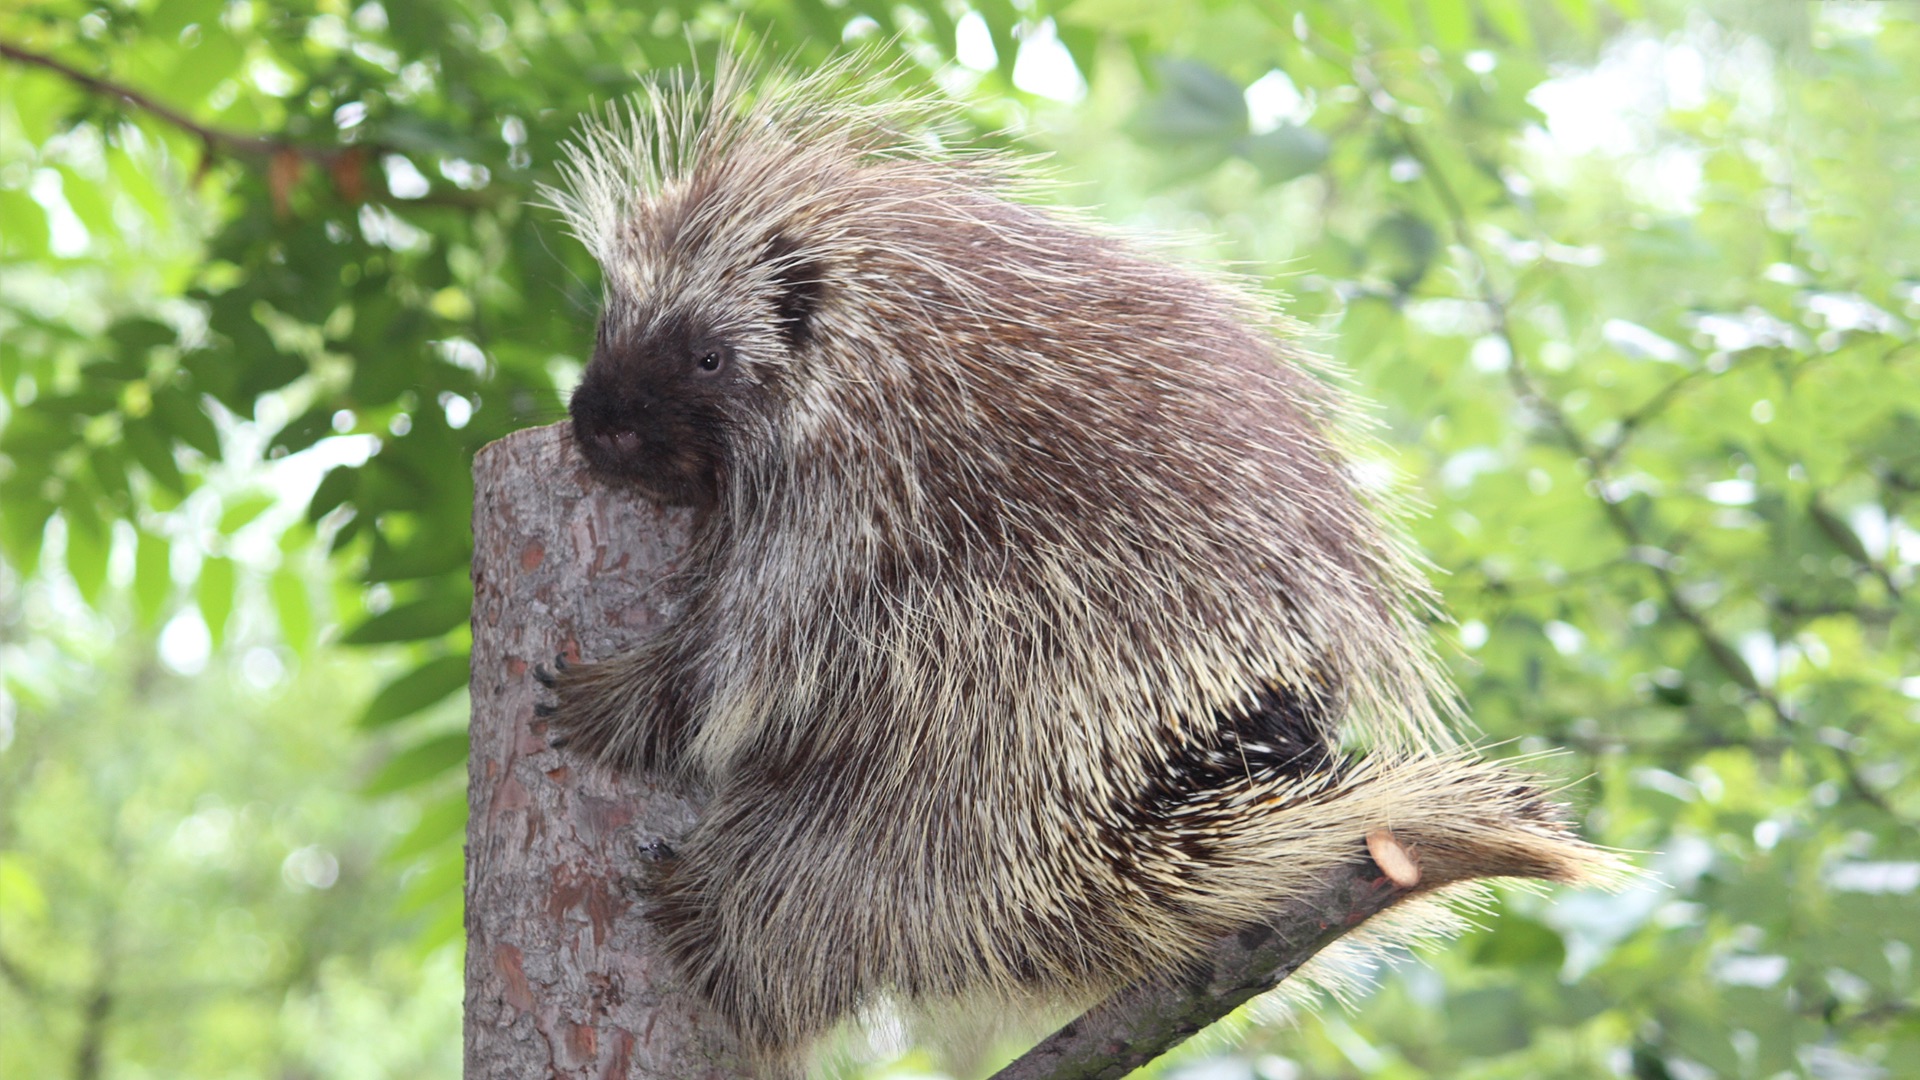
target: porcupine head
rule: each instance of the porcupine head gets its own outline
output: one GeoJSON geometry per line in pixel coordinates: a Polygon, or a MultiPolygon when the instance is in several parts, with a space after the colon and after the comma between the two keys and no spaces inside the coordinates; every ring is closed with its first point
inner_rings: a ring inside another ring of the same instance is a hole
{"type": "Polygon", "coordinates": [[[1610,871],[1609,858],[1572,838],[1534,782],[1451,747],[1445,731],[1453,700],[1425,642],[1430,593],[1406,547],[1354,481],[1350,408],[1328,371],[1287,343],[1285,324],[1243,290],[1166,264],[1070,217],[1033,206],[1006,160],[943,148],[925,103],[878,104],[843,87],[876,74],[858,59],[804,78],[723,65],[713,83],[667,83],[585,129],[551,198],[603,267],[605,299],[592,359],[570,403],[574,437],[593,474],[697,515],[674,622],[643,648],[562,672],[554,726],[577,752],[616,768],[673,771],[712,793],[703,821],[680,844],[648,911],[687,983],[761,1057],[790,1060],[840,1020],[877,1001],[1087,1002],[1132,979],[1171,969],[1357,858],[1369,831],[1390,826],[1422,856],[1428,885],[1501,874],[1578,881],[1610,871]]]}

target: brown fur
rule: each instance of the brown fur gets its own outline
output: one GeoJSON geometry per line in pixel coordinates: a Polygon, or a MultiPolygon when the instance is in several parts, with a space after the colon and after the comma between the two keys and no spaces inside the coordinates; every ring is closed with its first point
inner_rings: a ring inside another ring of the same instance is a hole
{"type": "Polygon", "coordinates": [[[576,436],[594,469],[662,500],[701,507],[677,622],[646,648],[563,673],[557,726],[580,750],[616,767],[672,770],[712,790],[710,810],[674,860],[651,912],[690,982],[758,1053],[785,1057],[874,998],[1089,998],[1136,976],[1172,967],[1363,853],[1368,832],[1387,827],[1419,854],[1425,884],[1504,874],[1575,882],[1611,870],[1611,859],[1574,839],[1533,781],[1449,747],[1445,721],[1455,706],[1421,626],[1432,598],[1403,543],[1355,488],[1347,402],[1322,369],[1284,342],[1285,324],[1240,290],[1161,263],[1070,219],[1014,201],[1002,162],[927,148],[916,106],[862,106],[837,88],[858,65],[795,81],[723,71],[716,88],[672,88],[588,131],[556,201],[605,269],[607,303],[596,352],[573,402],[576,436]]]}

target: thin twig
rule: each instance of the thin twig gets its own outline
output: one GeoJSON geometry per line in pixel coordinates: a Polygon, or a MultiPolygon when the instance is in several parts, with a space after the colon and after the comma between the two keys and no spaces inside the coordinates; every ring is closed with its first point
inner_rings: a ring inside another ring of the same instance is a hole
{"type": "Polygon", "coordinates": [[[52,57],[0,40],[0,55],[16,62],[48,70],[97,95],[116,98],[166,123],[193,135],[211,150],[218,149],[232,154],[263,158],[290,147],[289,143],[267,137],[231,131],[203,124],[138,90],[84,72],[52,57]]]}
{"type": "MultiPolygon", "coordinates": [[[[205,124],[135,88],[86,73],[58,59],[0,39],[0,57],[51,72],[93,94],[117,100],[191,136],[200,143],[209,159],[220,154],[251,161],[268,169],[270,182],[277,189],[295,179],[301,163],[318,167],[330,177],[334,191],[350,202],[372,201],[385,204],[449,206],[468,209],[495,205],[499,199],[479,192],[431,191],[417,198],[398,198],[387,187],[380,171],[362,169],[377,156],[398,151],[378,143],[316,144],[299,142],[282,137],[245,133],[205,124]],[[274,172],[288,162],[294,163],[294,174],[274,172]]],[[[284,192],[276,190],[276,200],[283,198],[284,192]]]]}

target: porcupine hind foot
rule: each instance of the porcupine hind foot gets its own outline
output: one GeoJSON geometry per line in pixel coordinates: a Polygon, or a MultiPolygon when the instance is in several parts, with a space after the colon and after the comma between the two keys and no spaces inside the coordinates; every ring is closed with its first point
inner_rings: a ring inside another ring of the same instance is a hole
{"type": "Polygon", "coordinates": [[[819,957],[823,942],[782,923],[782,906],[775,897],[750,906],[757,916],[752,933],[742,933],[738,882],[714,877],[725,874],[697,841],[661,867],[651,884],[646,918],[664,940],[664,949],[687,989],[731,1031],[754,1076],[767,1080],[804,1076],[809,1056],[823,1034],[854,1011],[857,997],[830,972],[855,962],[852,956],[819,957]],[[812,975],[802,980],[785,978],[796,970],[812,975]]]}

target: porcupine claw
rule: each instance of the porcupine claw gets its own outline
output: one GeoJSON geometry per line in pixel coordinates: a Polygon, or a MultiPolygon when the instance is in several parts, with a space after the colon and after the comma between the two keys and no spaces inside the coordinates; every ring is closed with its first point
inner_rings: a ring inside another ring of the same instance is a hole
{"type": "Polygon", "coordinates": [[[557,673],[566,671],[570,666],[564,653],[556,654],[551,669],[545,664],[536,664],[532,669],[532,674],[535,679],[544,686],[551,689],[557,684],[557,673]]]}
{"type": "MultiPolygon", "coordinates": [[[[552,669],[545,664],[535,664],[531,670],[532,676],[541,686],[549,690],[555,689],[558,682],[558,674],[566,671],[570,666],[564,654],[555,654],[552,669]]],[[[536,702],[533,707],[534,717],[544,720],[549,720],[560,713],[560,704],[553,702],[536,702]]],[[[549,748],[558,750],[566,747],[571,740],[568,734],[549,734],[547,740],[549,748]]]]}

